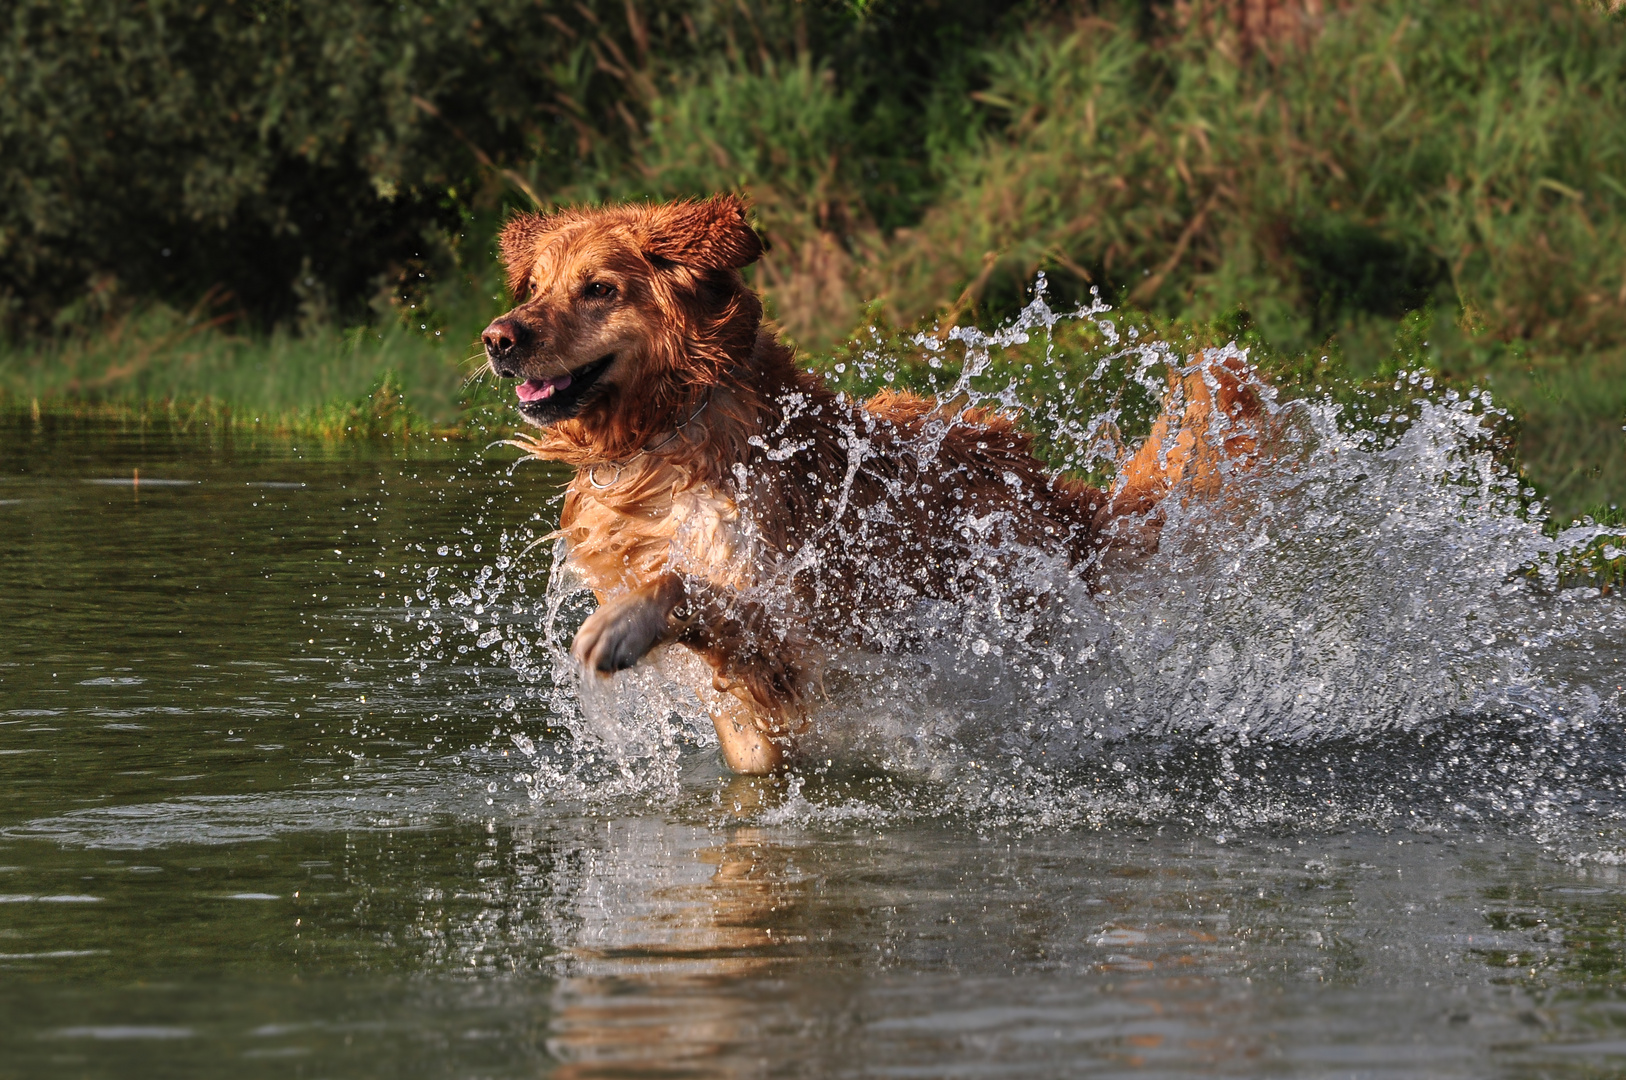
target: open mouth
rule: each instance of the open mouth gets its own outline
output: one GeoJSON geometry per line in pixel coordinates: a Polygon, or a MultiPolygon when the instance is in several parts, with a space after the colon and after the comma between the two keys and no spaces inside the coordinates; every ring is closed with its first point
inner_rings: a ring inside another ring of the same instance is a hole
{"type": "Polygon", "coordinates": [[[520,413],[531,423],[544,426],[576,415],[580,410],[582,403],[615,358],[613,354],[566,374],[545,378],[530,378],[516,385],[520,413]]]}

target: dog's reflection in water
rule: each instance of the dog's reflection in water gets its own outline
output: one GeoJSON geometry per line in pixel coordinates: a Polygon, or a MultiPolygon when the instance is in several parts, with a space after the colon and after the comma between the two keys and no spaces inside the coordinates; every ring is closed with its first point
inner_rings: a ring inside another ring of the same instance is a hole
{"type": "MultiPolygon", "coordinates": [[[[615,823],[575,890],[567,961],[554,996],[548,1050],[561,1065],[552,1075],[566,1078],[757,1075],[763,1067],[761,1048],[790,1018],[772,1003],[773,968],[805,955],[809,943],[802,900],[812,878],[796,865],[801,849],[754,827],[739,827],[721,835],[715,831],[639,819],[615,823]]],[[[750,812],[773,783],[739,777],[722,791],[724,805],[750,812]]]]}

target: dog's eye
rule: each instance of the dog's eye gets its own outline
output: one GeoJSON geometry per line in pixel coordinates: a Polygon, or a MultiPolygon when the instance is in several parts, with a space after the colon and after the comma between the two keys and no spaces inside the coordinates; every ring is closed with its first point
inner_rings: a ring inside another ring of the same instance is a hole
{"type": "Polygon", "coordinates": [[[591,282],[585,286],[583,291],[585,296],[592,299],[600,299],[607,298],[615,294],[616,290],[614,286],[600,282],[591,282]]]}

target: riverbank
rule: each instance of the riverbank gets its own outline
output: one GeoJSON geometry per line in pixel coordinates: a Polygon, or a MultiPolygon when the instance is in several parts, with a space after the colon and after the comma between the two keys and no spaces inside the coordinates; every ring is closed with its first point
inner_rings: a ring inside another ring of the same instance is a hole
{"type": "MultiPolygon", "coordinates": [[[[489,313],[467,295],[433,324],[311,328],[305,332],[239,333],[230,322],[153,306],[109,324],[105,331],[0,347],[0,411],[159,423],[182,428],[201,425],[341,440],[415,434],[452,437],[512,422],[505,392],[486,375],[477,335],[489,313]]],[[[1386,390],[1398,371],[1416,371],[1462,393],[1488,388],[1509,411],[1502,454],[1559,513],[1573,515],[1626,497],[1626,443],[1619,424],[1626,415],[1626,352],[1599,352],[1567,357],[1505,347],[1474,352],[1460,347],[1462,334],[1430,312],[1413,313],[1385,340],[1375,335],[1351,343],[1337,337],[1322,349],[1292,352],[1274,348],[1255,327],[1235,319],[1197,323],[1123,311],[1115,324],[1169,342],[1180,352],[1239,341],[1286,397],[1329,392],[1343,400],[1386,390]]],[[[838,348],[803,352],[806,362],[845,389],[860,393],[876,389],[857,377],[856,357],[877,348],[899,358],[900,376],[917,389],[931,389],[923,357],[910,340],[918,330],[871,323],[838,348]]],[[[1056,376],[1079,387],[1098,362],[1101,343],[1076,325],[1065,326],[1046,358],[1056,376]]]]}
{"type": "Polygon", "coordinates": [[[156,306],[111,324],[105,332],[0,351],[0,409],[16,413],[159,423],[183,429],[208,426],[333,439],[357,439],[412,435],[460,436],[488,400],[478,377],[481,357],[468,344],[478,333],[416,332],[403,326],[312,329],[306,333],[238,334],[229,323],[156,306]]]}
{"type": "MultiPolygon", "coordinates": [[[[888,342],[952,323],[995,327],[1018,311],[1041,272],[1058,307],[1099,296],[1180,347],[1240,341],[1285,393],[1381,391],[1403,369],[1465,394],[1487,389],[1511,412],[1500,451],[1559,514],[1626,500],[1626,174],[1626,15],[1593,5],[1504,0],[1268,4],[1265,24],[1223,6],[959,3],[927,19],[916,5],[709,4],[665,22],[607,0],[537,23],[533,4],[505,1],[498,10],[444,12],[445,24],[377,25],[360,35],[458,77],[425,97],[361,63],[334,74],[371,88],[310,106],[309,123],[371,138],[333,135],[331,162],[282,161],[278,147],[329,145],[303,127],[270,139],[285,114],[239,122],[280,92],[231,82],[249,63],[197,71],[208,102],[178,101],[113,124],[101,110],[57,114],[23,93],[11,107],[44,119],[0,173],[19,198],[0,201],[0,409],[175,419],[338,438],[467,428],[471,413],[507,405],[479,375],[478,332],[502,304],[491,241],[506,214],[538,206],[744,191],[771,250],[747,273],[787,338],[832,375],[873,328],[888,342]],[[92,183],[88,165],[114,129],[149,151],[179,134],[143,127],[157,116],[196,115],[219,130],[141,159],[158,204],[121,203],[122,183],[92,183]],[[303,186],[216,190],[187,171],[194,145],[211,146],[207,172],[239,152],[303,186]],[[596,61],[459,66],[470,45],[596,61]],[[415,121],[400,129],[346,110],[384,95],[415,121]],[[389,168],[369,149],[342,175],[335,163],[364,144],[404,148],[389,168]],[[520,111],[494,131],[488,91],[520,111]],[[207,189],[224,201],[204,207],[163,201],[207,189]],[[499,91],[495,72],[542,80],[499,91]]],[[[119,20],[112,30],[167,56],[261,55],[261,30],[177,20],[158,35],[119,20]]],[[[358,39],[350,9],[296,5],[288,49],[358,39]]],[[[20,71],[42,63],[78,31],[13,42],[20,71]]],[[[99,26],[95,12],[52,8],[39,25],[99,26]]],[[[88,86],[132,75],[115,65],[81,73],[88,86]]],[[[194,82],[164,74],[153,85],[188,94],[194,82]]],[[[108,48],[143,73],[153,55],[108,48]]]]}

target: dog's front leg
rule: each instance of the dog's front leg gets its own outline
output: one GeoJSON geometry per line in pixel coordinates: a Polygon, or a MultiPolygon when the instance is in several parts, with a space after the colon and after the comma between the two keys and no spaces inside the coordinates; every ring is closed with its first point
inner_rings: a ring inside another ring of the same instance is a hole
{"type": "Polygon", "coordinates": [[[711,713],[723,757],[732,770],[743,775],[767,775],[778,771],[784,762],[784,753],[791,740],[787,734],[764,729],[756,711],[742,701],[730,695],[724,695],[724,699],[711,713]]]}
{"type": "Polygon", "coordinates": [[[572,655],[590,671],[606,675],[632,667],[672,630],[672,614],[687,596],[682,576],[668,572],[647,585],[605,601],[581,626],[572,645],[572,655]]]}
{"type": "MultiPolygon", "coordinates": [[[[677,639],[700,652],[718,673],[713,686],[720,691],[737,682],[756,686],[751,698],[796,700],[794,671],[779,653],[782,644],[771,631],[760,605],[735,603],[701,581],[687,581],[677,573],[666,573],[649,584],[605,601],[582,625],[572,645],[572,655],[590,671],[605,676],[633,666],[660,641],[677,639]]],[[[712,716],[725,760],[736,772],[757,776],[779,769],[794,735],[793,725],[774,715],[774,711],[726,694],[712,716]]]]}

